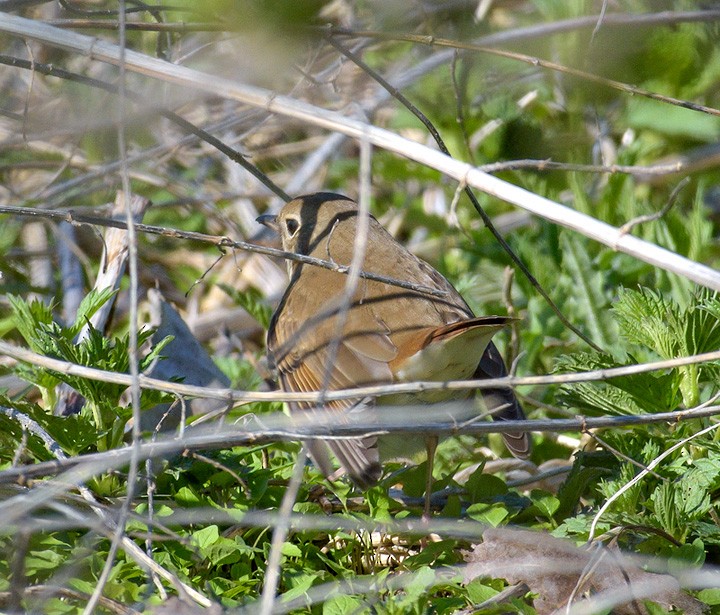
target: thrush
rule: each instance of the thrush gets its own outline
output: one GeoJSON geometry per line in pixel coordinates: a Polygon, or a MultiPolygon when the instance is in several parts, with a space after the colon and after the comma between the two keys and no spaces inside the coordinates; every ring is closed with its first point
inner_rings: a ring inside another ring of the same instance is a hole
{"type": "MultiPolygon", "coordinates": [[[[287,259],[289,284],[271,320],[267,338],[268,355],[284,391],[298,392],[346,389],[403,382],[495,378],[507,375],[506,367],[491,337],[513,319],[501,316],[476,317],[456,289],[439,272],[398,243],[374,217],[370,216],[361,271],[440,291],[440,297],[361,277],[350,294],[347,290],[348,275],[287,259]]],[[[324,192],[299,197],[286,204],[277,216],[261,215],[257,221],[280,233],[283,250],[350,266],[359,222],[358,204],[343,195],[324,192]]],[[[377,483],[382,473],[377,436],[359,438],[306,442],[314,462],[327,477],[334,472],[328,448],[357,485],[365,489],[377,483]]],[[[469,391],[444,391],[414,395],[394,395],[374,401],[366,399],[326,401],[323,406],[336,412],[341,422],[345,413],[377,403],[377,412],[391,412],[400,404],[414,403],[427,404],[470,397],[469,391]]],[[[482,389],[485,404],[495,420],[516,420],[526,418],[512,389],[482,389]]],[[[527,434],[502,434],[511,454],[522,459],[529,455],[530,443],[527,434]]],[[[290,410],[311,408],[315,404],[292,402],[290,410]]],[[[437,439],[428,439],[429,465],[437,439]]],[[[412,437],[403,439],[409,448],[412,437]]]]}

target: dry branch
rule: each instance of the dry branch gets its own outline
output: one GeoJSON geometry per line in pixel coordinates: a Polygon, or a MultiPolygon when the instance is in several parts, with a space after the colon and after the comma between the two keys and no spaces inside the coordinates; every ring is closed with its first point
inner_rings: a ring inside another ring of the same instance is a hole
{"type": "Polygon", "coordinates": [[[440,171],[457,180],[531,212],[552,222],[568,228],[633,257],[686,278],[714,290],[720,290],[720,272],[651,243],[622,232],[617,228],[504,181],[486,174],[471,165],[446,156],[437,151],[370,124],[266,90],[174,64],[129,50],[123,50],[111,43],[15,16],[5,15],[0,25],[0,30],[87,56],[96,60],[118,65],[122,60],[127,70],[182,87],[190,91],[198,91],[235,100],[274,113],[287,116],[368,142],[440,171]]]}
{"type": "MultiPolygon", "coordinates": [[[[257,401],[299,401],[314,402],[361,398],[367,396],[373,397],[401,393],[417,393],[441,390],[459,390],[561,384],[607,380],[611,378],[674,368],[688,365],[711,362],[720,360],[720,350],[691,356],[621,367],[564,374],[533,376],[439,382],[433,381],[370,386],[321,392],[294,393],[275,391],[252,391],[209,388],[168,382],[140,375],[140,388],[150,389],[194,397],[202,397],[242,403],[257,401]]],[[[130,375],[97,369],[47,357],[0,340],[0,354],[64,374],[129,386],[131,382],[130,375]]],[[[503,427],[510,425],[510,420],[502,423],[503,427]]]]}
{"type": "MultiPolygon", "coordinates": [[[[255,446],[279,441],[324,440],[331,438],[350,438],[368,435],[405,434],[414,438],[429,435],[475,435],[503,432],[513,433],[534,431],[547,432],[579,431],[584,429],[629,427],[654,423],[675,423],[686,420],[704,418],[720,414],[719,405],[674,412],[614,417],[578,417],[571,419],[552,419],[493,422],[484,421],[462,424],[449,420],[444,420],[422,408],[409,407],[397,410],[392,418],[381,413],[361,416],[341,424],[334,420],[333,411],[321,410],[289,416],[280,412],[263,415],[249,415],[241,425],[206,426],[187,428],[182,438],[166,436],[138,445],[140,458],[164,458],[186,451],[227,449],[238,446],[255,446]]],[[[0,472],[0,484],[37,478],[77,469],[79,478],[64,478],[67,488],[98,474],[125,466],[129,461],[131,449],[125,448],[99,453],[94,453],[52,462],[41,462],[32,465],[7,469],[0,472]]],[[[0,503],[0,514],[4,507],[0,503]]]]}

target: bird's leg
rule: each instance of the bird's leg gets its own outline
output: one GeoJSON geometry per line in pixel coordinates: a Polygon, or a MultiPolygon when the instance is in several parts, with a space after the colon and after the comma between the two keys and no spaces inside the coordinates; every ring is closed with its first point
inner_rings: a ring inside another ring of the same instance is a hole
{"type": "Polygon", "coordinates": [[[425,440],[427,455],[427,469],[425,493],[425,500],[423,518],[425,520],[430,520],[430,508],[433,480],[433,470],[435,453],[438,443],[438,436],[426,436],[425,440]]]}

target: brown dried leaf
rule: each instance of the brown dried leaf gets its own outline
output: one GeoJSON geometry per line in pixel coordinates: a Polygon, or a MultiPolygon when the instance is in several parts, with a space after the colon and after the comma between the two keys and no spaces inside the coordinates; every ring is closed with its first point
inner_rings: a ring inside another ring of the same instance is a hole
{"type": "Polygon", "coordinates": [[[587,550],[576,547],[573,543],[538,532],[497,528],[484,531],[483,542],[464,555],[467,563],[464,581],[468,582],[477,577],[503,578],[510,584],[525,583],[536,596],[534,606],[540,615],[548,614],[565,607],[570,600],[576,605],[583,602],[609,600],[604,606],[612,608],[614,613],[632,615],[647,614],[642,600],[652,600],[667,609],[678,608],[688,615],[700,615],[703,611],[703,604],[683,592],[674,577],[663,574],[648,573],[639,568],[633,561],[616,550],[607,548],[587,550]]]}

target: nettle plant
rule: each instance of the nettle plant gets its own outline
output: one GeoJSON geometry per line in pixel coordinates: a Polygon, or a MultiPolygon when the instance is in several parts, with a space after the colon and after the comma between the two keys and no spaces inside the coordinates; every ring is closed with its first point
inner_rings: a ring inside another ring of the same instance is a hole
{"type": "MultiPolygon", "coordinates": [[[[23,410],[42,427],[59,443],[65,453],[71,455],[88,452],[108,450],[123,444],[126,423],[132,412],[130,408],[119,404],[125,385],[93,380],[36,365],[19,364],[16,371],[20,377],[37,386],[42,399],[42,407],[29,402],[23,402],[23,410]],[[53,416],[52,411],[58,401],[58,388],[62,382],[84,398],[77,405],[79,412],[68,416],[53,416]]],[[[31,350],[43,356],[79,365],[120,373],[129,372],[129,333],[107,338],[90,324],[90,318],[115,294],[112,289],[100,291],[91,291],[80,304],[75,321],[68,326],[61,325],[53,318],[53,307],[36,300],[27,301],[15,296],[9,296],[15,326],[31,350]],[[86,332],[79,341],[78,336],[85,327],[86,332]]],[[[160,356],[163,349],[173,338],[166,338],[152,348],[140,361],[141,371],[160,356]]],[[[141,408],[151,407],[168,398],[166,394],[144,390],[141,397],[141,408]]],[[[138,347],[148,342],[153,333],[153,329],[143,329],[138,334],[138,347]]],[[[18,400],[7,401],[7,406],[18,407],[18,400]]],[[[10,433],[19,431],[17,425],[12,428],[7,420],[10,433]]]]}
{"type": "MultiPolygon", "coordinates": [[[[585,503],[595,507],[621,490],[645,467],[674,446],[679,446],[640,481],[622,493],[604,514],[599,529],[632,527],[625,537],[637,551],[674,557],[696,564],[703,564],[706,546],[720,547],[720,522],[715,511],[720,490],[720,447],[717,430],[695,435],[710,424],[707,419],[696,419],[606,430],[599,434],[603,447],[614,455],[616,461],[605,464],[603,472],[586,484],[585,503]]],[[[613,354],[593,353],[572,354],[558,359],[558,371],[569,372],[603,369],[655,360],[688,356],[718,350],[720,346],[720,299],[714,294],[704,291],[695,294],[685,306],[645,288],[622,291],[611,311],[621,333],[613,354]]],[[[678,366],[667,370],[616,377],[600,383],[584,383],[562,386],[558,398],[563,405],[589,416],[621,416],[669,412],[713,404],[717,396],[720,366],[716,361],[699,364],[678,366]]],[[[576,517],[567,519],[558,532],[587,537],[593,515],[589,507],[576,517]]],[[[582,454],[576,458],[574,474],[587,473],[588,455],[582,454]]]]}

